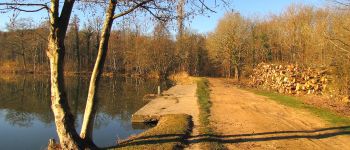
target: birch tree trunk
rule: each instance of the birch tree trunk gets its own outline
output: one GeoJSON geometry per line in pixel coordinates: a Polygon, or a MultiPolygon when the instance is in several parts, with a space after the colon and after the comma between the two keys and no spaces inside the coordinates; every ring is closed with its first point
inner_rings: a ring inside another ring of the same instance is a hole
{"type": "Polygon", "coordinates": [[[80,137],[85,140],[88,141],[92,141],[92,137],[93,127],[96,110],[96,102],[97,104],[96,94],[101,74],[102,74],[105,61],[108,49],[108,43],[110,35],[110,33],[113,21],[114,12],[116,8],[116,3],[112,1],[111,0],[107,9],[106,18],[103,27],[101,36],[98,50],[98,54],[96,60],[93,71],[91,76],[89,88],[87,101],[83,120],[82,128],[80,133],[80,137]]]}
{"type": "Polygon", "coordinates": [[[64,60],[65,50],[64,41],[68,25],[74,2],[74,0],[66,0],[62,8],[62,13],[59,17],[59,0],[51,0],[50,15],[50,33],[48,39],[48,46],[47,55],[49,59],[50,63],[51,81],[51,108],[53,112],[55,121],[56,129],[60,141],[60,145],[62,149],[83,149],[88,148],[92,149],[96,147],[87,144],[81,139],[76,131],[74,124],[74,119],[69,107],[65,91],[64,80],[64,60]]]}
{"type": "Polygon", "coordinates": [[[83,142],[77,133],[74,126],[74,120],[72,115],[70,112],[68,104],[64,86],[63,69],[63,64],[62,64],[64,57],[64,47],[62,47],[59,40],[54,35],[50,35],[48,46],[48,52],[47,52],[49,59],[50,63],[51,79],[51,107],[54,115],[56,128],[57,132],[60,142],[61,148],[66,149],[82,149],[84,146],[83,142]]]}

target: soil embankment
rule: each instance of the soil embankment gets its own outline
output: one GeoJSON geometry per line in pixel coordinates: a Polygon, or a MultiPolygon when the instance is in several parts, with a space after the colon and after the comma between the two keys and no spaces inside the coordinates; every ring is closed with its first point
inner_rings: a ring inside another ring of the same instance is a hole
{"type": "Polygon", "coordinates": [[[300,110],[296,110],[292,108],[281,105],[265,97],[246,91],[238,89],[227,82],[223,79],[209,78],[212,104],[211,113],[211,124],[215,131],[220,135],[215,135],[214,139],[223,144],[229,149],[315,149],[341,149],[343,150],[350,149],[350,131],[340,130],[346,127],[335,127],[308,112],[300,110]]]}

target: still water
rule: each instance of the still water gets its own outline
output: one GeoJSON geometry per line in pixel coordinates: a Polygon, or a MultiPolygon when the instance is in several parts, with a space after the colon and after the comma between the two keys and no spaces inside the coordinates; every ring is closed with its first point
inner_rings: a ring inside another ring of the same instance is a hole
{"type": "MultiPolygon", "coordinates": [[[[0,148],[6,150],[38,150],[46,148],[49,138],[54,138],[58,140],[55,129],[53,114],[50,109],[50,89],[48,76],[32,76],[0,77],[0,148]]],[[[142,132],[145,129],[134,129],[131,124],[130,120],[132,114],[147,103],[141,99],[146,94],[151,93],[155,93],[159,84],[164,88],[168,87],[168,84],[159,82],[155,80],[148,80],[131,78],[111,77],[105,77],[101,80],[98,95],[98,107],[94,127],[93,137],[96,144],[101,147],[115,145],[117,140],[127,138],[128,136],[142,132]]],[[[79,77],[70,77],[65,79],[66,87],[70,108],[75,117],[75,125],[79,133],[82,120],[82,114],[84,111],[88,88],[89,79],[86,75],[79,77]]]]}

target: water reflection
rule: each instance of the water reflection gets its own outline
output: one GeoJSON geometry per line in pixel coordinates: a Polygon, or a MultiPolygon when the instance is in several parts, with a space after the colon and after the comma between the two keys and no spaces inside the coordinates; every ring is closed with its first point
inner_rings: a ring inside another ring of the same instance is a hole
{"type": "Polygon", "coordinates": [[[9,123],[10,124],[14,126],[16,126],[16,125],[20,127],[27,127],[27,128],[33,125],[33,124],[32,120],[35,118],[32,115],[32,114],[25,112],[19,112],[11,110],[8,110],[5,119],[6,117],[6,119],[9,123]]]}
{"type": "MultiPolygon", "coordinates": [[[[17,76],[5,79],[0,79],[0,144],[3,149],[40,149],[44,148],[49,138],[57,138],[55,131],[53,114],[50,109],[49,76],[17,76]]],[[[125,138],[132,134],[136,134],[144,130],[140,129],[133,129],[130,121],[131,115],[146,103],[142,98],[145,94],[156,92],[158,81],[150,80],[115,77],[111,77],[101,79],[99,90],[97,96],[99,102],[97,108],[97,112],[94,127],[94,140],[98,146],[104,146],[113,145],[117,139],[125,138]]],[[[66,89],[70,107],[73,114],[76,118],[75,124],[79,131],[81,126],[82,114],[84,111],[88,88],[88,76],[81,76],[79,77],[72,77],[66,78],[66,89]]],[[[161,83],[163,88],[169,85],[165,83],[161,83]]]]}

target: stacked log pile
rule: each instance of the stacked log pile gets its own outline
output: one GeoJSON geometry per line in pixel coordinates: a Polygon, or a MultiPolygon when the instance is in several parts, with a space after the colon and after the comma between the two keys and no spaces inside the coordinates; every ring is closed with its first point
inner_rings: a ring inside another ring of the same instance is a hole
{"type": "Polygon", "coordinates": [[[317,94],[321,95],[325,94],[330,83],[330,79],[329,70],[322,68],[316,68],[304,67],[297,65],[292,64],[288,65],[281,65],[261,63],[253,70],[253,74],[250,77],[251,85],[257,87],[261,87],[265,89],[277,91],[281,93],[292,94],[317,94]]]}

